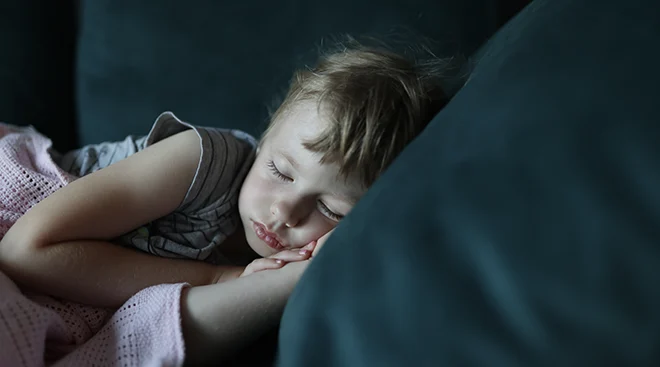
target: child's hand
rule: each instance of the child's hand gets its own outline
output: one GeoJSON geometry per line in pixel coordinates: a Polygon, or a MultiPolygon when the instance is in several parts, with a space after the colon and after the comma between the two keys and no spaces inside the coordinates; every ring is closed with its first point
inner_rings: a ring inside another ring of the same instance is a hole
{"type": "Polygon", "coordinates": [[[253,261],[248,265],[240,276],[243,277],[264,270],[272,270],[281,268],[289,262],[295,262],[307,260],[312,256],[312,252],[316,245],[316,240],[303,247],[298,249],[286,250],[277,253],[269,257],[257,259],[253,261]]]}

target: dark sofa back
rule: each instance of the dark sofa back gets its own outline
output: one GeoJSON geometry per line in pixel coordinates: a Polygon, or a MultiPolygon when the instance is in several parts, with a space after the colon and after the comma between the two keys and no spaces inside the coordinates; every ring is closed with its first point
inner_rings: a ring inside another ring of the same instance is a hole
{"type": "Polygon", "coordinates": [[[64,0],[55,2],[44,0],[23,0],[21,1],[3,1],[0,7],[0,47],[2,51],[0,58],[0,122],[18,125],[34,125],[43,133],[52,138],[60,150],[73,149],[78,143],[75,121],[74,89],[73,88],[76,39],[76,13],[74,1],[64,0]]]}
{"type": "Polygon", "coordinates": [[[79,131],[82,144],[120,139],[129,134],[144,134],[161,111],[172,110],[180,117],[195,124],[242,129],[257,136],[267,124],[269,104],[283,93],[294,68],[313,63],[320,43],[342,33],[377,35],[420,34],[436,41],[432,45],[441,56],[469,55],[498,29],[503,15],[516,9],[500,6],[497,0],[441,1],[413,0],[408,2],[361,0],[313,1],[294,0],[278,1],[249,0],[228,2],[224,1],[200,0],[184,3],[172,0],[131,1],[127,0],[97,0],[83,2],[76,71],[76,90],[79,131]]]}

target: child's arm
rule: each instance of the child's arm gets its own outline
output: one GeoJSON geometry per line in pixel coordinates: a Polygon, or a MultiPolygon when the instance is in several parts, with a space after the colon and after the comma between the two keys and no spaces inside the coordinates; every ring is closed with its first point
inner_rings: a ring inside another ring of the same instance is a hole
{"type": "Polygon", "coordinates": [[[191,366],[218,364],[221,359],[229,356],[277,325],[289,296],[310,260],[289,263],[280,269],[262,271],[224,283],[206,286],[194,287],[184,290],[181,300],[181,324],[185,344],[186,356],[185,364],[191,366]]]}
{"type": "Polygon", "coordinates": [[[160,283],[187,282],[193,285],[209,284],[218,280],[225,270],[237,276],[236,269],[224,269],[199,262],[160,258],[109,243],[109,240],[174,211],[182,202],[195,174],[200,157],[200,143],[195,131],[189,130],[163,140],[125,159],[77,180],[57,191],[34,207],[21,217],[0,242],[0,268],[19,284],[44,293],[92,305],[113,307],[120,305],[139,290],[160,283]]]}

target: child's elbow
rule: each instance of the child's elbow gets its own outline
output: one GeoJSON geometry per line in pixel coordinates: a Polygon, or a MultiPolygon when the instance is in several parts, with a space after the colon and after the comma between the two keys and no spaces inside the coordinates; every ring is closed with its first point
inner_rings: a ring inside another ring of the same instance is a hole
{"type": "Polygon", "coordinates": [[[20,267],[25,261],[29,261],[33,253],[38,250],[39,246],[30,236],[20,231],[20,228],[16,228],[12,227],[0,241],[0,271],[6,272],[16,267],[20,267]]]}

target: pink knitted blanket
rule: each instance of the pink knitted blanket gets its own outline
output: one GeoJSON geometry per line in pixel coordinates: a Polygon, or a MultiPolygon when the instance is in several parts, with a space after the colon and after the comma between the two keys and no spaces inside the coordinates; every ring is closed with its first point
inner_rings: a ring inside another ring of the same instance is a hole
{"type": "MultiPolygon", "coordinates": [[[[0,271],[0,366],[180,366],[184,361],[184,347],[180,322],[180,297],[183,284],[160,285],[146,289],[135,295],[118,310],[101,309],[59,300],[47,296],[23,292],[4,274],[0,271]]],[[[72,181],[74,177],[61,170],[53,161],[49,153],[51,141],[31,128],[22,128],[0,123],[0,239],[22,214],[51,193],[72,181]]]]}

